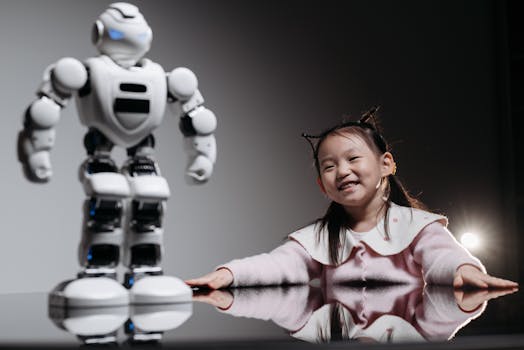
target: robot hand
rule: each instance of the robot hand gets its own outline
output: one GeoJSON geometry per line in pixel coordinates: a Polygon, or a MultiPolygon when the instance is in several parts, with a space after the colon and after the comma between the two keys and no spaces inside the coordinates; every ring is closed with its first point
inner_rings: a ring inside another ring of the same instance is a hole
{"type": "Polygon", "coordinates": [[[49,181],[52,175],[52,170],[49,150],[40,150],[35,147],[35,141],[38,141],[35,135],[35,131],[31,134],[24,130],[18,134],[18,157],[23,166],[24,174],[29,181],[36,182],[45,182],[49,181]]]}
{"type": "Polygon", "coordinates": [[[190,163],[185,174],[192,179],[194,183],[203,183],[207,181],[210,177],[213,169],[213,165],[209,159],[201,155],[195,158],[191,164],[190,163]]]}
{"type": "Polygon", "coordinates": [[[30,181],[37,182],[45,182],[49,181],[52,175],[52,169],[50,159],[50,153],[47,151],[39,151],[34,153],[29,156],[26,165],[26,176],[30,181]]]}
{"type": "Polygon", "coordinates": [[[207,182],[211,176],[213,171],[213,167],[216,157],[216,141],[214,135],[209,135],[205,136],[195,136],[186,138],[186,149],[189,155],[189,162],[187,167],[186,174],[191,183],[195,184],[199,184],[207,182]]]}

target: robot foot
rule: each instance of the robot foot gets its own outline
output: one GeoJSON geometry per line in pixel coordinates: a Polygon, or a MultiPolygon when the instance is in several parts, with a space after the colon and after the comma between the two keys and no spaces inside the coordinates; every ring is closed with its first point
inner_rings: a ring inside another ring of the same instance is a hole
{"type": "Polygon", "coordinates": [[[175,303],[187,303],[192,301],[192,289],[181,280],[172,276],[156,275],[142,277],[135,282],[130,289],[129,292],[130,303],[136,305],[166,304],[175,303]]]}
{"type": "Polygon", "coordinates": [[[107,277],[88,277],[65,281],[56,286],[49,294],[49,306],[68,308],[81,308],[98,307],[119,306],[128,305],[130,299],[128,290],[115,280],[107,277]]]}

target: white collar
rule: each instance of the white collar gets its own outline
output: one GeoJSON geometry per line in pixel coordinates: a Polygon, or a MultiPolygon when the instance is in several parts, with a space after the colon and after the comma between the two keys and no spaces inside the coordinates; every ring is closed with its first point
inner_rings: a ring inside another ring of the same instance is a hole
{"type": "MultiPolygon", "coordinates": [[[[431,213],[423,210],[400,206],[392,203],[388,213],[389,240],[384,231],[384,221],[383,219],[371,230],[362,235],[361,242],[364,243],[379,254],[386,256],[397,254],[407,248],[422,229],[429,224],[437,221],[446,227],[448,222],[447,217],[440,215],[431,213]]],[[[315,260],[325,265],[332,265],[329,256],[329,244],[327,228],[322,231],[320,235],[317,235],[318,228],[318,224],[312,224],[304,228],[291,233],[288,237],[300,243],[315,260]]],[[[346,230],[346,238],[343,244],[340,262],[345,262],[349,257],[354,246],[358,243],[349,231],[350,230],[346,230]]]]}

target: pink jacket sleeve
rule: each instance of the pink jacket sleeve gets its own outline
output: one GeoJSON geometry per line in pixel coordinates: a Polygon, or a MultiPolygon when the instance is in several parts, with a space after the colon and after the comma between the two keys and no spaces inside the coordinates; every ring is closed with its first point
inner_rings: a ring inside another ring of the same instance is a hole
{"type": "Polygon", "coordinates": [[[416,309],[416,313],[417,325],[425,338],[432,341],[440,341],[452,338],[459,330],[465,326],[472,320],[478,317],[484,312],[487,302],[482,303],[478,308],[469,312],[461,310],[456,301],[454,294],[453,288],[445,286],[427,286],[424,290],[424,301],[416,309]]]}
{"type": "Polygon", "coordinates": [[[269,253],[265,253],[241,259],[237,259],[218,267],[219,268],[224,267],[230,270],[234,276],[233,287],[244,286],[276,285],[291,284],[306,284],[312,279],[320,277],[322,268],[321,264],[315,261],[299,243],[290,240],[275,249],[269,253]]]}
{"type": "Polygon", "coordinates": [[[464,264],[470,264],[478,267],[481,271],[485,272],[485,268],[479,260],[471,255],[464,247],[460,245],[449,231],[440,222],[435,222],[426,226],[418,235],[411,245],[415,261],[422,265],[424,280],[429,284],[452,285],[455,273],[458,267],[464,264]]]}

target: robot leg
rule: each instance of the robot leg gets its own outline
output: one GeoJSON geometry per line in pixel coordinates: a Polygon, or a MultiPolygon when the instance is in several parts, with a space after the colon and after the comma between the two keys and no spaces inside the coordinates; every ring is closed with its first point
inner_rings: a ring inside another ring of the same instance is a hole
{"type": "Polygon", "coordinates": [[[104,276],[116,279],[116,269],[120,260],[120,247],[122,243],[122,217],[124,209],[125,201],[130,195],[130,190],[126,178],[118,172],[118,168],[109,156],[112,145],[102,134],[95,130],[91,130],[86,136],[86,146],[89,157],[82,165],[80,169],[80,177],[87,197],[84,203],[84,220],[78,258],[81,269],[78,277],[95,277],[104,276]]]}
{"type": "Polygon", "coordinates": [[[160,174],[159,168],[153,157],[154,138],[150,136],[137,146],[128,150],[129,159],[122,169],[122,173],[126,175],[129,185],[132,198],[127,209],[124,265],[129,269],[125,276],[124,285],[130,289],[131,303],[140,304],[186,302],[191,300],[192,290],[182,281],[174,277],[164,276],[160,265],[163,253],[163,233],[162,220],[166,207],[166,202],[170,194],[168,183],[160,174]]]}
{"type": "MultiPolygon", "coordinates": [[[[122,217],[124,201],[130,194],[129,186],[125,177],[117,172],[117,168],[109,157],[108,142],[86,142],[89,156],[80,169],[80,176],[87,198],[84,204],[84,220],[81,241],[79,247],[79,261],[81,268],[77,279],[64,282],[60,284],[50,293],[49,300],[50,305],[62,307],[94,307],[127,305],[129,301],[129,293],[121,284],[116,281],[116,269],[119,262],[120,250],[122,239],[122,217]]],[[[86,140],[108,141],[102,135],[93,129],[86,135],[86,140]]]]}
{"type": "Polygon", "coordinates": [[[91,172],[94,168],[105,167],[110,167],[114,165],[109,158],[91,157],[84,163],[85,173],[83,181],[84,188],[87,198],[84,203],[84,220],[81,240],[78,257],[81,268],[78,277],[93,277],[104,276],[116,279],[116,269],[120,260],[120,248],[122,241],[122,219],[124,202],[130,195],[129,186],[124,176],[120,173],[107,171],[101,172],[91,172]]]}

